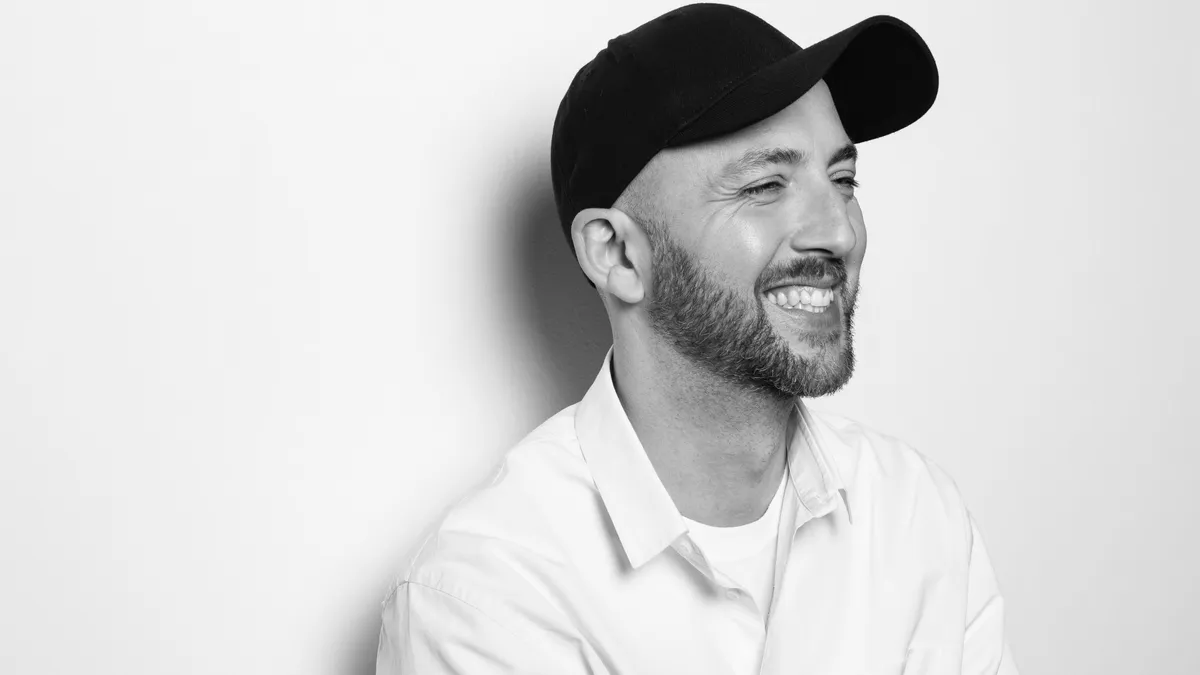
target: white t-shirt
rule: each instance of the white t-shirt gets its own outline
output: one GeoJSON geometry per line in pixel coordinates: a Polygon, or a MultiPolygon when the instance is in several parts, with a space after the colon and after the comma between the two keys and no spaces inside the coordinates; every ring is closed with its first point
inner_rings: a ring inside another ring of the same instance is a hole
{"type": "Polygon", "coordinates": [[[779,520],[787,476],[785,471],[783,478],[765,513],[756,521],[736,527],[714,527],[684,518],[690,536],[715,568],[729,577],[752,596],[764,621],[769,611],[774,592],[774,579],[779,520]]]}

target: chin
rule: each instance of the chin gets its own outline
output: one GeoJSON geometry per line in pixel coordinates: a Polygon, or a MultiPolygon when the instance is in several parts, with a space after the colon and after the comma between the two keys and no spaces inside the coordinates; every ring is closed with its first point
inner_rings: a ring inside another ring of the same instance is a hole
{"type": "Polygon", "coordinates": [[[831,335],[829,339],[817,344],[810,340],[796,339],[792,341],[791,350],[795,360],[795,367],[781,382],[780,393],[791,396],[806,398],[812,398],[830,395],[842,389],[851,378],[854,367],[854,354],[846,339],[844,332],[839,331],[837,335],[831,335]]]}

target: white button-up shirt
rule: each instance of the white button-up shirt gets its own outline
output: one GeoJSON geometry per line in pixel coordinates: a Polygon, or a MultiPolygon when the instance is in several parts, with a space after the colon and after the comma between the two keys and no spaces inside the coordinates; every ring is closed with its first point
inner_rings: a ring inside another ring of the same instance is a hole
{"type": "Polygon", "coordinates": [[[553,416],[508,452],[491,481],[459,502],[419,550],[406,575],[385,601],[376,667],[380,675],[490,674],[743,675],[750,653],[760,674],[883,675],[1017,674],[1004,637],[1004,606],[984,545],[950,477],[906,444],[840,417],[810,410],[798,399],[776,550],[775,593],[765,620],[749,595],[711,567],[653,468],[618,399],[611,379],[611,349],[597,378],[581,402],[553,416]]]}

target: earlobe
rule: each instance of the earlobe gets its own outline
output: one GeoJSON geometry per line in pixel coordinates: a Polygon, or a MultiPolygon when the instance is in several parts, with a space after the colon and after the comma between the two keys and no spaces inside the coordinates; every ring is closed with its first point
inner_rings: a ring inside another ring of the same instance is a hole
{"type": "Polygon", "coordinates": [[[620,210],[592,208],[578,213],[572,223],[571,234],[578,262],[583,272],[598,289],[626,303],[633,304],[641,301],[644,294],[642,273],[635,261],[638,256],[630,254],[631,238],[636,238],[640,233],[629,217],[620,210]]]}

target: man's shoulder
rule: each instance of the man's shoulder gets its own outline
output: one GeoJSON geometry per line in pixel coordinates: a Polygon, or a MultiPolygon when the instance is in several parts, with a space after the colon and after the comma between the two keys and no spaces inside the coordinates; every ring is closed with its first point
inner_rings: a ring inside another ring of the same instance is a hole
{"type": "Polygon", "coordinates": [[[487,479],[451,506],[417,550],[407,576],[411,580],[436,580],[447,575],[459,578],[493,575],[497,570],[485,561],[505,560],[507,564],[561,564],[571,555],[566,549],[572,529],[582,527],[582,522],[596,517],[594,487],[575,438],[574,425],[574,405],[552,416],[506,452],[487,479]]]}

